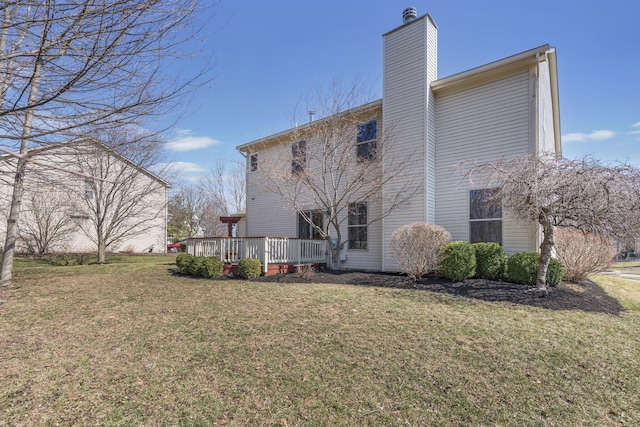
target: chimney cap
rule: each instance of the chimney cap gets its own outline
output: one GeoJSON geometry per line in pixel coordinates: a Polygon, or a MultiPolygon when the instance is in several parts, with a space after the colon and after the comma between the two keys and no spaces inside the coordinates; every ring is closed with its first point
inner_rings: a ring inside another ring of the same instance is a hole
{"type": "Polygon", "coordinates": [[[414,7],[407,7],[403,12],[403,23],[407,23],[412,21],[416,19],[417,17],[417,9],[414,7]]]}

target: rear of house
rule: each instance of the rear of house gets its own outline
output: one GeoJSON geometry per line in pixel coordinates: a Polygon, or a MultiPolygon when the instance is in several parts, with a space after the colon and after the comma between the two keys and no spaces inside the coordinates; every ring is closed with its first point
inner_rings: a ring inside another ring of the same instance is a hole
{"type": "MultiPolygon", "coordinates": [[[[406,224],[417,221],[437,224],[447,229],[454,240],[479,241],[498,241],[508,253],[538,250],[539,230],[535,224],[515,220],[503,215],[500,209],[490,209],[485,202],[492,189],[479,178],[466,182],[462,174],[454,171],[455,166],[468,161],[487,162],[528,154],[561,156],[555,49],[545,45],[445,78],[437,79],[437,26],[429,14],[419,17],[410,9],[401,26],[383,35],[383,99],[357,108],[361,121],[353,126],[353,139],[358,139],[363,126],[375,127],[379,146],[384,143],[383,174],[392,169],[392,162],[404,161],[406,171],[386,181],[379,194],[371,194],[348,209],[359,214],[344,219],[340,231],[347,237],[341,255],[343,269],[397,271],[399,267],[392,256],[389,243],[392,232],[406,224]],[[417,186],[410,199],[391,207],[394,196],[412,185],[417,186]]],[[[305,151],[320,143],[314,136],[314,128],[320,127],[321,120],[239,146],[247,160],[247,189],[246,232],[248,236],[313,237],[307,220],[322,222],[325,214],[311,196],[300,195],[303,208],[294,209],[266,187],[261,169],[264,164],[274,165],[273,160],[263,163],[262,159],[278,159],[281,169],[286,172],[298,152],[294,146],[304,139],[305,151]]],[[[291,187],[292,192],[305,190],[291,187]]]]}

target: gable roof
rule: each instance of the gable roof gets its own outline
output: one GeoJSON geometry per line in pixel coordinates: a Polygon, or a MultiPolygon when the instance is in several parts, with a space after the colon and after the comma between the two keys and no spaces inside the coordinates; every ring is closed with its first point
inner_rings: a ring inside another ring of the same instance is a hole
{"type": "MultiPolygon", "coordinates": [[[[166,188],[172,188],[171,184],[145,168],[135,163],[125,156],[96,139],[91,137],[82,137],[73,140],[52,144],[45,146],[30,149],[25,157],[29,158],[41,153],[75,145],[88,144],[93,145],[108,152],[121,161],[131,167],[133,167],[157,182],[166,188]]],[[[0,158],[15,158],[15,156],[8,153],[0,154],[0,158]]]]}
{"type": "MultiPolygon", "coordinates": [[[[535,48],[480,66],[431,82],[431,89],[435,95],[466,88],[481,84],[518,70],[527,68],[540,62],[548,60],[549,64],[553,121],[554,125],[554,135],[556,154],[561,157],[561,141],[559,100],[556,55],[555,48],[547,44],[535,48]]],[[[237,146],[237,150],[247,153],[252,152],[251,147],[256,145],[273,144],[290,139],[292,131],[307,132],[319,121],[315,121],[237,146]]],[[[377,100],[349,110],[345,113],[354,111],[378,108],[382,108],[382,100],[377,100]]],[[[398,28],[408,25],[423,19],[433,20],[428,14],[409,22],[398,28]]],[[[397,30],[396,28],[387,34],[397,30]]]]}
{"type": "Polygon", "coordinates": [[[465,71],[431,82],[431,89],[435,95],[478,85],[518,70],[527,68],[541,62],[548,61],[549,65],[552,108],[554,127],[554,136],[556,153],[561,156],[561,140],[558,84],[556,54],[555,49],[548,44],[540,46],[466,71],[465,71]]]}
{"type": "Polygon", "coordinates": [[[237,150],[247,153],[251,153],[252,151],[251,147],[256,146],[264,147],[264,145],[270,145],[285,141],[289,141],[294,133],[312,133],[313,128],[324,121],[328,120],[337,116],[351,114],[365,114],[371,111],[382,108],[382,100],[380,99],[353,108],[334,115],[319,119],[278,133],[243,144],[236,147],[237,150]]]}

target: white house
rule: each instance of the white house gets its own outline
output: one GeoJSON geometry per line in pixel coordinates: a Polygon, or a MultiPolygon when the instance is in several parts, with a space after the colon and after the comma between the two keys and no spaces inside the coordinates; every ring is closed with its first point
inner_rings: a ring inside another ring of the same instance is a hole
{"type": "MultiPolygon", "coordinates": [[[[388,167],[386,159],[403,159],[410,173],[400,174],[385,182],[380,194],[369,196],[353,207],[359,213],[345,222],[341,233],[349,237],[341,255],[344,268],[389,271],[399,270],[388,244],[393,231],[406,224],[417,221],[439,224],[450,232],[453,240],[480,241],[496,241],[502,244],[507,252],[534,251],[539,247],[540,234],[536,224],[517,221],[503,215],[500,209],[489,209],[482,204],[490,190],[481,181],[464,183],[452,167],[465,161],[489,162],[525,154],[545,154],[561,156],[558,90],[555,48],[545,45],[457,74],[442,78],[437,77],[437,26],[430,15],[417,16],[413,7],[404,12],[403,25],[383,35],[383,99],[356,108],[350,112],[358,116],[360,124],[353,126],[353,139],[359,143],[358,156],[386,132],[387,138],[382,168],[388,167]],[[419,189],[410,199],[391,209],[387,205],[400,190],[407,188],[408,181],[419,182],[419,189]],[[381,219],[370,222],[385,213],[381,219]]],[[[305,153],[319,143],[313,132],[320,126],[320,120],[238,146],[247,159],[247,177],[246,236],[313,237],[308,228],[295,212],[264,188],[265,174],[261,159],[277,158],[296,167],[300,153],[305,153]]],[[[312,197],[307,202],[311,221],[322,221],[323,210],[314,210],[312,197]]]]}
{"type": "MultiPolygon", "coordinates": [[[[153,248],[153,252],[166,252],[167,206],[169,183],[115,151],[92,139],[84,139],[67,143],[53,144],[43,148],[34,149],[29,152],[25,176],[25,187],[22,202],[17,250],[23,252],[86,252],[95,252],[98,248],[98,240],[104,241],[107,251],[146,252],[153,248]],[[103,235],[103,239],[97,239],[98,229],[103,235]]],[[[7,219],[12,194],[16,163],[15,157],[3,155],[0,159],[0,189],[0,246],[5,242],[7,219]]]]}

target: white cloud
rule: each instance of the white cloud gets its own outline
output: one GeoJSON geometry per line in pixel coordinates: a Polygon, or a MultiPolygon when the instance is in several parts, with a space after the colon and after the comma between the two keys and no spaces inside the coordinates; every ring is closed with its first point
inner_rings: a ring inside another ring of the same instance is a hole
{"type": "Polygon", "coordinates": [[[638,122],[634,124],[633,123],[632,127],[640,128],[640,122],[638,122]]]}
{"type": "Polygon", "coordinates": [[[182,129],[177,131],[177,137],[165,144],[165,148],[170,151],[183,152],[207,148],[220,143],[220,141],[204,136],[194,136],[192,131],[187,129],[182,129]]]}
{"type": "Polygon", "coordinates": [[[600,141],[609,139],[615,136],[617,134],[613,131],[609,130],[597,130],[590,133],[570,133],[562,136],[562,142],[577,142],[600,141]]]}
{"type": "Polygon", "coordinates": [[[190,162],[175,161],[173,162],[161,163],[154,165],[151,169],[155,172],[162,171],[168,173],[196,173],[205,172],[206,170],[200,166],[194,163],[190,162]]]}

